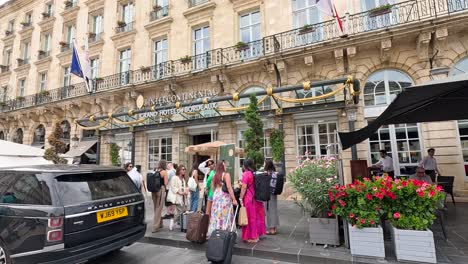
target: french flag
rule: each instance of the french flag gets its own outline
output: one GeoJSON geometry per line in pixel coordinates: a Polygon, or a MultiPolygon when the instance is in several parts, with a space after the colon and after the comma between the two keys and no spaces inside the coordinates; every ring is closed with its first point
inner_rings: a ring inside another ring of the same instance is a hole
{"type": "Polygon", "coordinates": [[[333,5],[331,0],[316,0],[316,5],[319,10],[327,15],[335,18],[340,29],[342,33],[344,33],[342,21],[337,12],[336,9],[335,5],[334,4],[333,5]]]}

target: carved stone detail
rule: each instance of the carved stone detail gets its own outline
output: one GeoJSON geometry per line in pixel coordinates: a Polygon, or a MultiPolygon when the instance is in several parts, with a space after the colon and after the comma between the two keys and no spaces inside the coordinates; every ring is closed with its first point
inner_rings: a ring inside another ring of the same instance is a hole
{"type": "Polygon", "coordinates": [[[428,55],[430,41],[431,39],[431,32],[423,32],[419,34],[417,42],[417,51],[419,60],[424,61],[428,60],[429,58],[429,53],[428,55]]]}

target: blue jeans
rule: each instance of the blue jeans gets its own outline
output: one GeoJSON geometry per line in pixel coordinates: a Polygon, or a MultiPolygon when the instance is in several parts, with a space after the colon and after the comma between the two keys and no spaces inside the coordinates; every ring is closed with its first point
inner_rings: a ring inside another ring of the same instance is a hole
{"type": "Polygon", "coordinates": [[[198,206],[199,192],[199,188],[197,187],[196,191],[191,191],[190,207],[190,211],[195,212],[197,211],[198,206]]]}

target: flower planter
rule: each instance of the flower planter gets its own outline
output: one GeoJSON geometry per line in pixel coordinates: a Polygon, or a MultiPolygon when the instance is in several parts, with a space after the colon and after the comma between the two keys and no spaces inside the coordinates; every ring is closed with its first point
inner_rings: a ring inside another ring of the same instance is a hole
{"type": "Polygon", "coordinates": [[[437,263],[434,239],[432,231],[429,230],[425,231],[405,230],[396,228],[391,225],[392,238],[395,250],[395,253],[398,261],[404,260],[407,261],[411,261],[433,263],[437,263]]]}
{"type": "Polygon", "coordinates": [[[351,254],[355,256],[367,256],[372,257],[385,258],[385,251],[383,234],[383,230],[380,226],[378,227],[369,227],[360,229],[356,227],[352,227],[349,223],[348,225],[349,231],[349,238],[350,242],[351,254]]]}
{"type": "Polygon", "coordinates": [[[314,32],[315,30],[315,28],[305,28],[307,29],[302,29],[299,31],[299,35],[302,35],[314,32]]]}
{"type": "Polygon", "coordinates": [[[338,220],[335,218],[308,218],[309,226],[310,244],[319,244],[338,245],[340,244],[339,235],[338,220]]]}
{"type": "Polygon", "coordinates": [[[391,9],[389,8],[387,9],[379,9],[381,10],[370,11],[369,15],[370,17],[374,17],[386,14],[391,13],[391,9]]]}

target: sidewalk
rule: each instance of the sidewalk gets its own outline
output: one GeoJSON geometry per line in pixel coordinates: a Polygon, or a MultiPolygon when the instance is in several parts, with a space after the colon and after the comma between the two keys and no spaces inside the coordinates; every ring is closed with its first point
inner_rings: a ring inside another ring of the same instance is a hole
{"type": "MultiPolygon", "coordinates": [[[[299,207],[290,201],[279,201],[279,208],[281,226],[276,236],[267,236],[255,245],[244,243],[239,238],[234,251],[234,255],[250,256],[259,258],[298,263],[381,263],[397,263],[395,256],[391,249],[391,240],[386,241],[386,260],[351,256],[350,251],[343,246],[325,248],[320,245],[316,246],[309,244],[309,238],[307,218],[299,207]]],[[[452,203],[448,205],[446,224],[448,240],[444,240],[440,225],[436,223],[433,230],[436,242],[438,263],[450,264],[455,263],[468,263],[468,209],[468,203],[458,203],[455,208],[452,203]]],[[[206,250],[206,243],[201,245],[189,242],[185,238],[185,234],[176,229],[172,231],[168,230],[169,220],[165,220],[163,230],[157,233],[151,233],[151,227],[153,215],[152,205],[150,200],[147,204],[147,215],[148,229],[145,238],[140,242],[200,250],[206,250]]],[[[239,236],[242,231],[238,230],[239,236]]]]}

